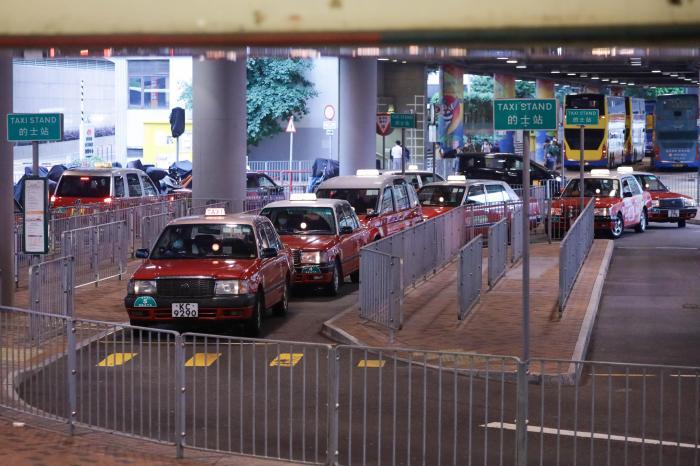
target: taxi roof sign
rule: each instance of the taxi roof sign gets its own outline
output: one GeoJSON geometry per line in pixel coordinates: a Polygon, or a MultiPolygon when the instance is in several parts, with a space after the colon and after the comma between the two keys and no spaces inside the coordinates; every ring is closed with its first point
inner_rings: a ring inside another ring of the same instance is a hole
{"type": "Polygon", "coordinates": [[[358,169],[356,172],[356,176],[379,176],[380,174],[379,170],[375,169],[358,169]]]}
{"type": "Polygon", "coordinates": [[[289,200],[292,201],[313,201],[317,200],[317,197],[315,193],[292,193],[290,196],[289,200]]]}
{"type": "Polygon", "coordinates": [[[465,175],[450,175],[447,177],[447,181],[459,181],[464,182],[467,180],[465,175]]]}
{"type": "Polygon", "coordinates": [[[590,173],[591,175],[596,176],[609,176],[610,174],[610,170],[606,169],[592,169],[590,173]]]}
{"type": "Polygon", "coordinates": [[[205,211],[205,215],[208,216],[222,216],[226,215],[226,212],[224,208],[206,208],[205,211]]]}
{"type": "Polygon", "coordinates": [[[410,170],[418,170],[418,165],[413,164],[409,164],[407,169],[410,170]]]}
{"type": "Polygon", "coordinates": [[[617,172],[620,173],[632,173],[634,170],[634,168],[629,166],[621,166],[617,168],[617,172]]]}

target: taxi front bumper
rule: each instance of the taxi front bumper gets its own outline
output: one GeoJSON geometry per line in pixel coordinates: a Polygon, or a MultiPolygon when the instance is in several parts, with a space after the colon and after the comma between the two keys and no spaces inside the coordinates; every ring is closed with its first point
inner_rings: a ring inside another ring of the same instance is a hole
{"type": "Polygon", "coordinates": [[[254,310],[256,295],[252,294],[219,296],[200,298],[151,296],[155,303],[155,307],[138,307],[134,305],[138,295],[127,295],[124,300],[125,306],[131,322],[158,322],[197,321],[219,321],[242,320],[251,318],[254,310]],[[172,317],[172,307],[173,303],[196,303],[198,307],[198,318],[172,317]]]}
{"type": "Polygon", "coordinates": [[[298,265],[294,267],[295,270],[294,283],[299,285],[327,284],[331,283],[333,276],[334,263],[326,263],[328,264],[311,265],[313,264],[305,265],[298,265]]]}
{"type": "Polygon", "coordinates": [[[654,222],[676,222],[680,220],[687,220],[695,218],[698,209],[693,207],[691,208],[670,209],[664,208],[653,208],[649,210],[648,220],[654,222]]]}

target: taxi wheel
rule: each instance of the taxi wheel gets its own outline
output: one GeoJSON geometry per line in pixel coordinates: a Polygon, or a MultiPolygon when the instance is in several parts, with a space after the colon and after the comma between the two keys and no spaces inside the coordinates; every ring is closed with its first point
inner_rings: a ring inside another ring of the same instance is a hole
{"type": "Polygon", "coordinates": [[[360,271],[358,270],[350,274],[350,278],[352,283],[356,284],[359,283],[360,279],[360,271]]]}
{"type": "Polygon", "coordinates": [[[686,226],[686,220],[679,220],[678,223],[678,228],[685,228],[686,226]]]}
{"type": "Polygon", "coordinates": [[[246,322],[246,330],[249,336],[253,337],[257,337],[260,333],[262,327],[262,323],[264,311],[264,304],[262,294],[258,292],[255,302],[254,307],[253,314],[250,319],[246,322]]]}
{"type": "Polygon", "coordinates": [[[280,302],[275,306],[274,311],[275,316],[283,316],[287,314],[288,308],[290,288],[289,278],[286,278],[284,286],[283,295],[280,302]]]}
{"type": "Polygon", "coordinates": [[[635,227],[635,231],[638,233],[642,233],[646,230],[647,224],[647,217],[646,210],[643,209],[641,214],[640,215],[640,220],[639,224],[635,227]]]}
{"type": "Polygon", "coordinates": [[[333,275],[331,281],[327,286],[326,290],[329,296],[337,296],[341,283],[342,277],[339,264],[336,260],[333,271],[333,275]]]}
{"type": "Polygon", "coordinates": [[[624,223],[621,215],[619,213],[612,227],[611,228],[610,233],[613,239],[617,239],[617,238],[621,237],[622,234],[624,229],[624,223]]]}

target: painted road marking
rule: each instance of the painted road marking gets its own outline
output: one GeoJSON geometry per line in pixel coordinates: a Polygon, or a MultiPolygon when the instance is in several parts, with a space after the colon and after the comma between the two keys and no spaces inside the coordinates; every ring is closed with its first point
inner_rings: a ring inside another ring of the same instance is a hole
{"type": "Polygon", "coordinates": [[[196,353],[185,363],[185,367],[207,367],[213,364],[221,355],[221,353],[196,353]]]}
{"type": "Polygon", "coordinates": [[[98,367],[112,367],[124,365],[127,362],[134,358],[139,353],[111,353],[104,359],[97,364],[98,367]]]}
{"type": "MultiPolygon", "coordinates": [[[[629,373],[631,374],[619,373],[613,373],[609,374],[605,373],[598,373],[592,374],[592,373],[588,376],[605,377],[645,377],[649,378],[658,376],[655,374],[637,374],[629,373]]],[[[670,377],[691,378],[700,378],[700,374],[664,374],[670,377]]]]}
{"type": "Polygon", "coordinates": [[[383,368],[386,362],[385,360],[367,359],[363,359],[358,362],[357,367],[360,368],[383,368]]]}
{"type": "MultiPolygon", "coordinates": [[[[623,442],[645,444],[669,446],[694,449],[700,447],[700,445],[685,443],[679,443],[671,441],[661,441],[655,439],[632,437],[621,435],[610,435],[603,433],[594,433],[582,431],[576,431],[536,426],[537,425],[528,425],[527,432],[540,433],[572,437],[589,438],[604,440],[623,441],[623,442]]],[[[485,425],[481,423],[480,427],[495,428],[501,428],[505,430],[516,430],[516,425],[512,423],[491,422],[485,425]]]]}
{"type": "Polygon", "coordinates": [[[616,249],[640,250],[696,250],[700,249],[696,247],[688,247],[666,246],[616,246],[615,250],[616,249]]]}
{"type": "Polygon", "coordinates": [[[303,356],[303,353],[281,353],[271,361],[269,367],[289,367],[296,366],[303,356]]]}

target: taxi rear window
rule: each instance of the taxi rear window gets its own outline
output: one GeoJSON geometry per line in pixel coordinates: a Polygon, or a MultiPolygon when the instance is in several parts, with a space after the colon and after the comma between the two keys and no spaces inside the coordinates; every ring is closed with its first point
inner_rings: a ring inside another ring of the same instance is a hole
{"type": "Polygon", "coordinates": [[[371,209],[376,212],[378,209],[379,189],[319,189],[316,196],[320,198],[342,199],[348,201],[358,215],[364,215],[367,213],[367,209],[371,209]]]}
{"type": "Polygon", "coordinates": [[[151,255],[151,259],[191,259],[212,258],[235,259],[253,259],[257,257],[257,251],[254,232],[252,226],[235,224],[184,224],[182,225],[172,225],[165,228],[158,240],[151,255]]]}
{"type": "Polygon", "coordinates": [[[465,190],[465,186],[425,186],[419,191],[418,196],[420,204],[426,206],[459,206],[462,202],[465,190]]]}
{"type": "Polygon", "coordinates": [[[277,208],[265,208],[260,214],[269,218],[280,235],[331,235],[335,234],[335,220],[333,209],[329,208],[311,207],[279,207],[277,208]]]}
{"type": "Polygon", "coordinates": [[[102,198],[110,196],[110,192],[111,176],[92,176],[64,175],[61,179],[56,191],[56,196],[75,197],[88,198],[92,197],[97,198],[102,198]]]}
{"type": "MultiPolygon", "coordinates": [[[[620,189],[619,180],[615,179],[599,178],[588,178],[584,180],[584,197],[620,197],[620,189]]],[[[580,195],[578,179],[573,179],[568,184],[561,197],[579,197],[580,195]]]]}

